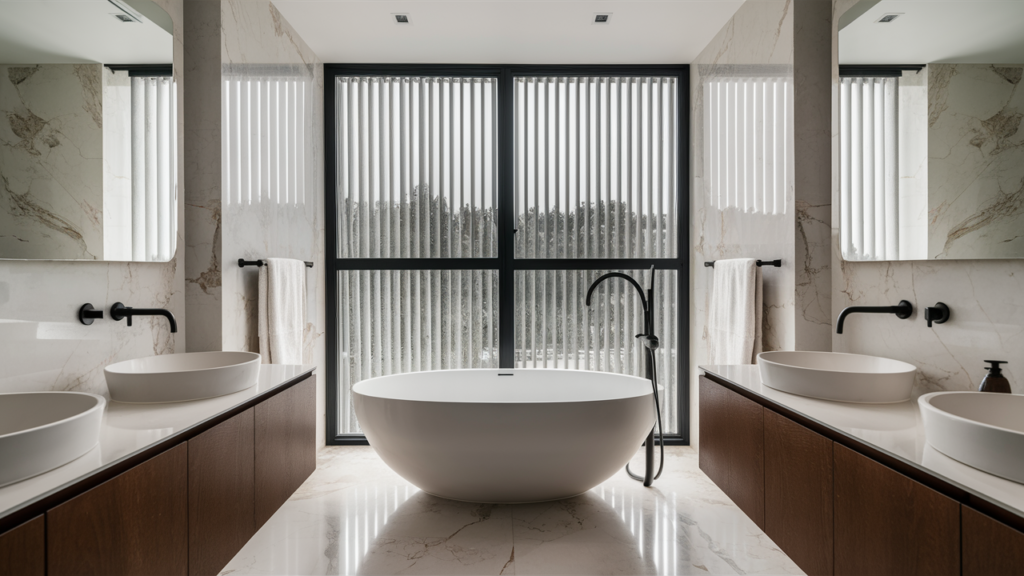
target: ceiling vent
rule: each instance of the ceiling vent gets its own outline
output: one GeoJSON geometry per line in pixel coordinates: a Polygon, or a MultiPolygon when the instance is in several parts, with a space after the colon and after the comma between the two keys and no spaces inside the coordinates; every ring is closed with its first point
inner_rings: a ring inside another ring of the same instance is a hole
{"type": "Polygon", "coordinates": [[[611,14],[609,13],[599,13],[594,15],[593,24],[607,24],[610,22],[610,18],[611,14]]]}
{"type": "Polygon", "coordinates": [[[112,13],[113,16],[123,23],[141,23],[143,19],[142,15],[121,0],[108,0],[108,2],[117,8],[119,12],[112,13]]]}
{"type": "Polygon", "coordinates": [[[888,14],[885,14],[876,22],[881,23],[889,23],[893,21],[897,18],[903,14],[897,13],[892,13],[888,14]]]}
{"type": "Polygon", "coordinates": [[[396,24],[411,24],[408,14],[393,14],[394,20],[396,24]]]}

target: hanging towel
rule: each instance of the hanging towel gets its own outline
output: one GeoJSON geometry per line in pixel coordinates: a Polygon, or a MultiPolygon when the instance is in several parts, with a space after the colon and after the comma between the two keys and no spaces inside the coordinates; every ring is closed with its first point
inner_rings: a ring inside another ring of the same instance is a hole
{"type": "Polygon", "coordinates": [[[303,261],[292,259],[270,258],[264,260],[265,264],[259,268],[258,308],[259,322],[259,346],[263,364],[302,364],[303,334],[306,316],[306,292],[305,279],[306,269],[303,261]]]}
{"type": "Polygon", "coordinates": [[[756,362],[756,355],[762,351],[762,285],[761,270],[754,259],[729,259],[715,261],[708,329],[710,359],[708,363],[714,365],[751,364],[756,362]]]}

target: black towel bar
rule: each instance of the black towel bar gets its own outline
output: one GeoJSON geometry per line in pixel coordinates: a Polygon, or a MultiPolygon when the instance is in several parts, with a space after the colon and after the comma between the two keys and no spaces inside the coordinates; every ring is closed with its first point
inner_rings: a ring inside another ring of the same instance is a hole
{"type": "MultiPolygon", "coordinates": [[[[251,261],[247,261],[242,258],[239,258],[238,263],[238,267],[253,266],[261,267],[264,265],[264,261],[262,259],[251,261]]],[[[314,263],[306,260],[304,263],[307,268],[312,268],[314,263]]]]}
{"type": "MultiPolygon", "coordinates": [[[[755,264],[759,267],[766,266],[781,267],[782,263],[782,259],[778,259],[774,260],[757,260],[755,264]]],[[[714,267],[715,261],[705,261],[704,264],[705,267],[714,267]]]]}

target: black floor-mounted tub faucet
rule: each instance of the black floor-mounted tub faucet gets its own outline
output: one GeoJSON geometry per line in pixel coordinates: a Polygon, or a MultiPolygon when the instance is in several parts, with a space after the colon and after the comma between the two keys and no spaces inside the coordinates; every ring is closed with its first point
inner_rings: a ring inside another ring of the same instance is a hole
{"type": "Polygon", "coordinates": [[[606,273],[594,281],[589,287],[585,301],[587,306],[591,306],[591,296],[600,283],[609,278],[620,278],[628,281],[637,292],[644,312],[643,333],[635,336],[644,347],[645,355],[645,375],[652,385],[657,417],[656,426],[658,432],[661,456],[658,471],[654,471],[655,428],[652,428],[644,443],[645,453],[645,474],[641,476],[633,473],[627,463],[626,470],[628,475],[634,479],[642,482],[645,487],[651,486],[654,480],[660,477],[664,467],[664,442],[662,428],[655,352],[660,346],[659,339],[654,334],[654,266],[650,268],[651,278],[650,286],[645,297],[644,291],[636,280],[627,274],[616,272],[606,273]]]}

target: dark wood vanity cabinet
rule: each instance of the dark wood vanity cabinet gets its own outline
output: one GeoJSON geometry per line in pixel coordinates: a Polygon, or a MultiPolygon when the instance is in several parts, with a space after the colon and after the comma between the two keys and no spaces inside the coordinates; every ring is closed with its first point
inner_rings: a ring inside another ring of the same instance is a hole
{"type": "Polygon", "coordinates": [[[148,447],[145,451],[62,489],[59,494],[21,511],[29,520],[18,525],[2,525],[0,536],[0,575],[192,575],[217,574],[316,468],[316,381],[312,375],[240,404],[192,428],[148,447]]]}
{"type": "Polygon", "coordinates": [[[950,488],[944,480],[907,468],[847,436],[746,389],[702,376],[700,380],[700,468],[807,574],[861,575],[958,575],[969,576],[1024,575],[1024,533],[1018,530],[1024,523],[1009,526],[978,511],[960,489],[950,488]]]}
{"type": "Polygon", "coordinates": [[[833,574],[834,521],[833,516],[833,441],[769,409],[764,408],[765,498],[764,531],[808,575],[833,574]]]}
{"type": "Polygon", "coordinates": [[[189,518],[188,541],[189,575],[194,576],[218,573],[253,535],[256,530],[254,500],[254,414],[259,405],[243,412],[188,440],[188,484],[189,518]]]}
{"type": "Polygon", "coordinates": [[[43,576],[45,572],[45,521],[43,516],[39,516],[0,534],[0,576],[43,576]]]}
{"type": "Polygon", "coordinates": [[[961,506],[961,517],[962,576],[1024,576],[1024,533],[970,508],[961,506]]]}
{"type": "Polygon", "coordinates": [[[256,528],[260,528],[312,473],[316,467],[316,453],[302,448],[315,445],[315,418],[311,417],[315,412],[315,380],[310,378],[263,402],[255,407],[255,508],[256,528]]]}
{"type": "Polygon", "coordinates": [[[760,527],[764,530],[764,427],[762,406],[701,376],[700,381],[700,413],[699,424],[701,448],[699,452],[699,468],[712,479],[737,506],[760,527]]]}
{"type": "Polygon", "coordinates": [[[183,442],[74,498],[49,510],[46,514],[47,572],[50,576],[71,575],[186,575],[188,571],[188,506],[187,447],[183,442]]]}
{"type": "Polygon", "coordinates": [[[835,575],[891,575],[895,576],[956,575],[960,573],[960,506],[956,501],[838,443],[834,446],[835,478],[835,575]]]}

